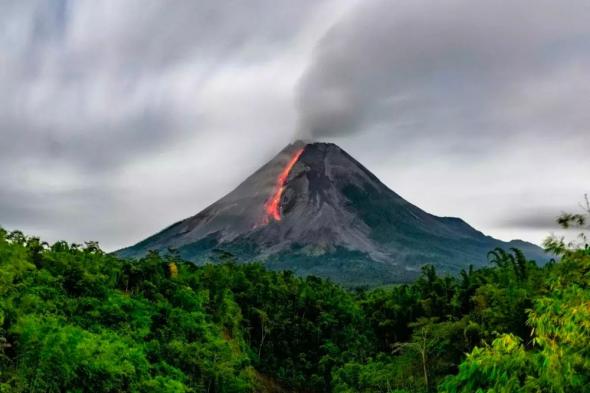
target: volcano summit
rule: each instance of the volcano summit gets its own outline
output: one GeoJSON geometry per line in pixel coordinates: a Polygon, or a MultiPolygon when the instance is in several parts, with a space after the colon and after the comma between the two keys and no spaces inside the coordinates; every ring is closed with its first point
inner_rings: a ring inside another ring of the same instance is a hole
{"type": "Polygon", "coordinates": [[[116,252],[121,257],[141,257],[151,250],[165,251],[169,248],[175,248],[183,258],[198,263],[205,263],[217,249],[232,253],[239,261],[261,261],[272,270],[291,270],[300,275],[316,275],[351,285],[376,284],[406,281],[416,278],[423,264],[432,264],[440,271],[455,273],[469,265],[481,266],[486,263],[487,252],[497,247],[518,247],[530,258],[547,259],[540,247],[521,241],[504,242],[485,235],[458,218],[434,216],[409,203],[386,186],[356,160],[334,144],[296,142],[288,146],[231,192],[196,215],[178,222],[135,245],[116,252]]]}

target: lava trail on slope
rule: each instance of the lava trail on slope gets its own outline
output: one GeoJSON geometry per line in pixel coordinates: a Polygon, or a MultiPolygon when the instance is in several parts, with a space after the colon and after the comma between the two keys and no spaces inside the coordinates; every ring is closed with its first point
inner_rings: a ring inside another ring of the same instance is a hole
{"type": "Polygon", "coordinates": [[[281,220],[280,204],[285,187],[285,183],[292,169],[299,159],[305,149],[300,147],[293,155],[287,164],[280,173],[278,177],[272,194],[265,204],[265,210],[266,214],[264,222],[268,224],[269,218],[273,218],[276,222],[281,220]]]}

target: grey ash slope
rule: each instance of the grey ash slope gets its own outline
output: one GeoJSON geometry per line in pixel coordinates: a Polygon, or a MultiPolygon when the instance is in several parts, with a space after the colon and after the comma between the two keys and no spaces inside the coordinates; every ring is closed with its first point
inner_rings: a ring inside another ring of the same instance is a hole
{"type": "Polygon", "coordinates": [[[297,142],[288,146],[273,159],[248,178],[233,191],[198,214],[177,223],[131,247],[118,251],[119,255],[125,257],[139,257],[151,250],[166,251],[169,247],[177,249],[184,258],[199,263],[205,262],[214,250],[221,249],[231,252],[243,261],[256,260],[262,261],[271,269],[287,269],[301,275],[317,275],[350,285],[376,284],[405,281],[415,278],[423,264],[433,264],[441,271],[455,273],[470,264],[479,265],[487,264],[486,253],[496,247],[519,247],[530,257],[539,260],[547,259],[540,248],[532,244],[520,241],[506,243],[485,235],[458,218],[438,217],[425,212],[407,201],[391,190],[353,158],[334,144],[297,142]],[[294,153],[304,146],[305,150],[289,174],[280,203],[281,220],[265,222],[265,203],[273,191],[277,177],[294,153]]]}

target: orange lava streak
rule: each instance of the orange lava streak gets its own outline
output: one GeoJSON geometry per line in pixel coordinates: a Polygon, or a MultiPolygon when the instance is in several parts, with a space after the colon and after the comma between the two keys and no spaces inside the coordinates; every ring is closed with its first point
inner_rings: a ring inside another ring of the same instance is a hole
{"type": "Polygon", "coordinates": [[[296,163],[300,157],[304,150],[304,147],[295,152],[288,163],[283,169],[279,175],[272,195],[270,199],[265,203],[265,207],[266,213],[277,221],[281,221],[280,208],[280,204],[283,192],[285,187],[285,183],[293,167],[296,163]]]}

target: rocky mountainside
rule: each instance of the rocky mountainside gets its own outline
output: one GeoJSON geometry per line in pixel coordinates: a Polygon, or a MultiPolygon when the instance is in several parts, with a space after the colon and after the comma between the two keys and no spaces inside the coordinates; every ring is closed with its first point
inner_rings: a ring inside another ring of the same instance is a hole
{"type": "Polygon", "coordinates": [[[548,259],[539,247],[522,241],[504,242],[485,235],[458,218],[434,216],[413,205],[391,190],[351,156],[334,144],[296,142],[286,147],[274,158],[248,178],[233,191],[194,216],[178,222],[133,246],[117,251],[122,257],[139,257],[151,250],[165,251],[173,247],[186,259],[199,263],[207,262],[219,250],[230,252],[240,261],[260,261],[274,270],[289,269],[300,275],[315,275],[329,278],[348,285],[370,285],[406,281],[415,278],[424,264],[434,264],[438,270],[454,273],[471,264],[476,266],[487,264],[487,252],[497,247],[518,247],[529,257],[541,261],[548,259]]]}

